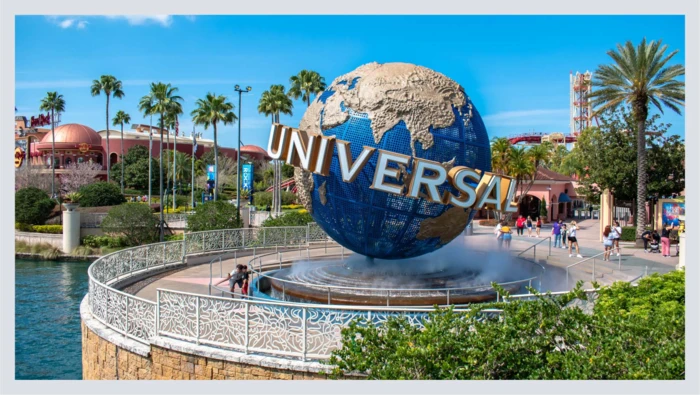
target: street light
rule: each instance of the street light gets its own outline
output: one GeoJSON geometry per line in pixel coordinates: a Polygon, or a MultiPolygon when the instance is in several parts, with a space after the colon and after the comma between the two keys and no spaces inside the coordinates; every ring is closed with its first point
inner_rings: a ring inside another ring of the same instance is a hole
{"type": "Polygon", "coordinates": [[[238,139],[237,144],[238,148],[237,153],[237,201],[237,205],[236,209],[237,215],[237,222],[240,222],[240,170],[241,172],[240,164],[240,160],[241,152],[240,154],[241,132],[241,97],[243,92],[248,93],[253,89],[249,86],[247,86],[244,91],[239,85],[235,85],[234,90],[239,93],[239,100],[238,131],[238,139]]]}

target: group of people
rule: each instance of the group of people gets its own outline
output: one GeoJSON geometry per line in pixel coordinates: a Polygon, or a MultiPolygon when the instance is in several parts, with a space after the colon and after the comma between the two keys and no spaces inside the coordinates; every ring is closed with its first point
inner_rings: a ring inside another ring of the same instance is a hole
{"type": "Polygon", "coordinates": [[[130,198],[130,202],[147,202],[148,200],[148,196],[146,195],[142,195],[144,196],[131,196],[130,198]]]}
{"type": "Polygon", "coordinates": [[[248,265],[238,264],[228,275],[225,280],[229,280],[229,285],[231,296],[235,298],[235,288],[237,284],[241,291],[242,298],[247,298],[248,294],[249,274],[248,265]]]}
{"type": "Polygon", "coordinates": [[[564,249],[568,248],[569,252],[569,257],[573,256],[572,250],[575,249],[576,253],[576,257],[582,258],[579,251],[579,247],[576,234],[578,229],[577,223],[574,219],[568,226],[560,219],[552,224],[552,235],[554,242],[554,248],[560,248],[564,249]]]}
{"type": "Polygon", "coordinates": [[[607,225],[603,232],[603,240],[605,252],[604,253],[604,261],[609,261],[614,249],[617,248],[617,256],[620,256],[620,248],[619,244],[622,233],[622,229],[620,225],[619,221],[615,221],[613,226],[607,225]]]}
{"type": "Polygon", "coordinates": [[[540,217],[536,217],[534,223],[530,216],[528,216],[525,219],[521,214],[516,222],[517,235],[524,236],[524,229],[527,228],[528,232],[528,237],[533,237],[532,233],[533,225],[535,225],[536,233],[535,237],[539,237],[541,229],[542,223],[540,217]]]}
{"type": "Polygon", "coordinates": [[[656,230],[646,230],[641,236],[644,243],[644,250],[646,253],[653,252],[658,252],[658,246],[660,241],[661,247],[661,252],[663,257],[671,257],[670,249],[671,241],[671,233],[679,228],[673,224],[666,224],[662,227],[660,236],[656,230]]]}

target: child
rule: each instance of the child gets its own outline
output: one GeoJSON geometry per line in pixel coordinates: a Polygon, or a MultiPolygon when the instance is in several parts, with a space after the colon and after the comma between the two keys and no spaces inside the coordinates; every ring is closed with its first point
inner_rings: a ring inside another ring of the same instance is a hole
{"type": "Polygon", "coordinates": [[[506,249],[510,249],[510,244],[512,237],[511,231],[509,226],[505,225],[501,227],[501,232],[504,244],[505,244],[506,249]]]}
{"type": "Polygon", "coordinates": [[[560,220],[561,232],[561,241],[562,247],[563,249],[567,249],[567,228],[566,224],[561,223],[561,221],[560,220]]]}

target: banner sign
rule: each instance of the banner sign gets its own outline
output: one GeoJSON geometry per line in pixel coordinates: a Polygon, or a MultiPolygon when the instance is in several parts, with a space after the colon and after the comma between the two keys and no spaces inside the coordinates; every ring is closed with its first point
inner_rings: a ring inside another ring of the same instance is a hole
{"type": "Polygon", "coordinates": [[[244,190],[251,191],[253,188],[253,164],[242,164],[242,170],[241,189],[244,190]]]}
{"type": "Polygon", "coordinates": [[[212,181],[216,180],[215,179],[216,168],[215,165],[208,165],[207,168],[207,180],[212,181]]]}
{"type": "Polygon", "coordinates": [[[663,202],[662,205],[662,225],[665,226],[671,225],[674,226],[680,226],[680,221],[679,216],[685,216],[685,202],[663,202]]]}

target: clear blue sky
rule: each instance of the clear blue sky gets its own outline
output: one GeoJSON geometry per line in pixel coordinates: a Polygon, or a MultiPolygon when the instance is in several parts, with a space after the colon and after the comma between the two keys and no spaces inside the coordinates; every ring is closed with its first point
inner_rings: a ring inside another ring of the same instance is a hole
{"type": "MultiPolygon", "coordinates": [[[[118,16],[110,17],[88,16],[25,16],[16,18],[16,115],[37,115],[40,100],[47,91],[57,91],[64,95],[67,104],[62,123],[84,123],[97,130],[105,128],[105,98],[90,96],[90,82],[103,74],[112,74],[124,82],[125,99],[111,101],[110,119],[118,109],[130,113],[133,123],[148,123],[137,110],[138,100],[148,92],[148,83],[155,81],[169,82],[180,89],[186,117],[179,122],[188,135],[193,126],[189,115],[197,99],[209,92],[227,95],[237,107],[238,98],[232,88],[236,84],[253,86],[252,92],[243,96],[242,115],[242,141],[266,147],[270,121],[256,111],[260,94],[272,84],[288,84],[290,76],[302,69],[316,70],[330,83],[334,78],[368,62],[407,62],[429,67],[452,78],[464,87],[483,117],[490,136],[503,136],[530,131],[546,132],[569,131],[569,71],[594,71],[599,64],[611,62],[605,51],[626,40],[661,39],[672,49],[681,50],[672,62],[685,64],[684,16],[233,16],[118,16]]],[[[672,124],[671,133],[684,135],[684,118],[668,110],[661,120],[672,124]]],[[[220,128],[220,145],[234,147],[237,125],[220,128]]],[[[282,123],[297,126],[306,107],[301,101],[295,101],[293,117],[281,116],[282,123]]],[[[211,139],[211,129],[204,134],[211,139]]]]}

